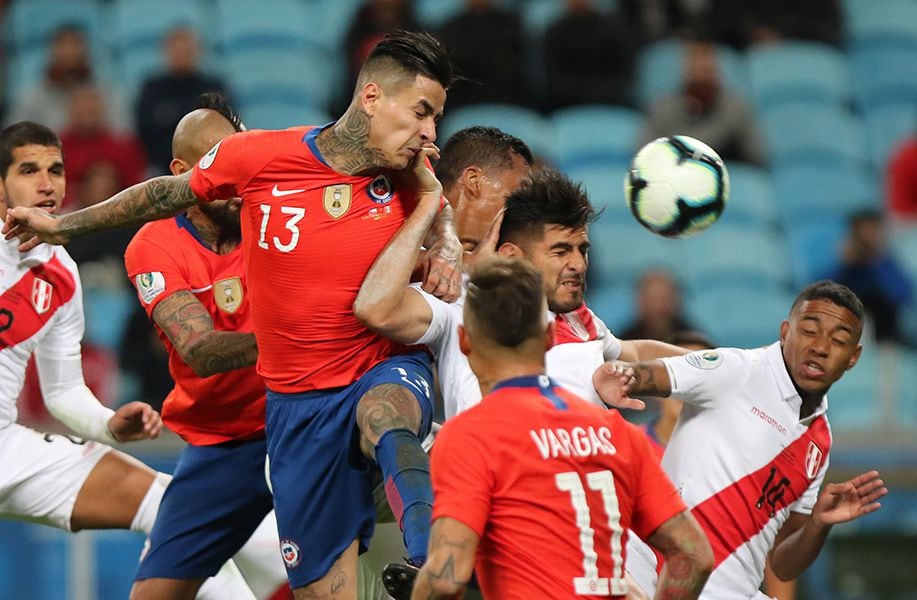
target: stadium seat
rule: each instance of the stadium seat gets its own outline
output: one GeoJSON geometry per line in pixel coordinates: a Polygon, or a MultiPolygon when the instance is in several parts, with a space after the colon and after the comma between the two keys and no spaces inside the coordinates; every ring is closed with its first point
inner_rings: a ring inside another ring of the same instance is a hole
{"type": "Polygon", "coordinates": [[[576,166],[587,166],[617,164],[628,162],[636,150],[642,124],[642,116],[635,110],[615,106],[585,105],[558,110],[550,116],[557,136],[557,151],[558,168],[567,169],[576,166]]]}
{"type": "Polygon", "coordinates": [[[878,44],[865,46],[854,51],[851,59],[853,78],[853,85],[856,102],[861,109],[868,111],[883,105],[909,103],[917,106],[917,79],[914,75],[917,70],[917,39],[913,45],[900,45],[878,44]]]}
{"type": "Polygon", "coordinates": [[[896,367],[898,384],[897,389],[896,404],[894,414],[900,418],[900,425],[912,430],[917,428],[917,350],[901,348],[898,354],[898,359],[896,367]]]}
{"type": "Polygon", "coordinates": [[[883,411],[880,400],[881,364],[879,353],[874,345],[864,349],[856,366],[844,374],[842,378],[833,385],[828,393],[829,419],[833,429],[837,431],[861,431],[876,427],[881,423],[883,411]]]}
{"type": "Polygon", "coordinates": [[[301,103],[293,102],[286,102],[269,97],[260,97],[248,102],[239,104],[240,113],[247,128],[252,129],[283,129],[303,125],[323,125],[331,121],[332,117],[325,111],[317,107],[305,106],[301,103]]]}
{"type": "Polygon", "coordinates": [[[438,131],[439,144],[444,144],[453,133],[464,128],[475,125],[483,125],[494,126],[523,140],[536,155],[552,163],[556,161],[556,138],[552,122],[538,112],[522,107],[503,104],[477,104],[460,107],[454,110],[447,110],[438,131]]]}
{"type": "Polygon", "coordinates": [[[786,164],[834,163],[843,160],[851,165],[862,166],[868,163],[866,140],[861,119],[846,109],[831,103],[800,102],[777,105],[762,113],[762,122],[773,164],[777,167],[786,164]]]}
{"type": "Polygon", "coordinates": [[[720,219],[720,223],[742,225],[756,225],[760,227],[766,227],[775,225],[777,220],[777,214],[774,185],[772,175],[766,170],[749,164],[738,162],[730,162],[727,166],[730,183],[730,193],[725,210],[720,219]]]}
{"type": "Polygon", "coordinates": [[[917,131],[917,103],[905,102],[904,103],[884,104],[875,107],[865,112],[864,121],[867,137],[869,154],[872,165],[876,172],[882,174],[886,172],[888,161],[897,145],[917,131]]]}
{"type": "Polygon", "coordinates": [[[328,82],[334,81],[330,60],[327,53],[319,48],[315,47],[306,50],[279,52],[263,49],[238,50],[227,55],[226,65],[229,78],[229,85],[240,104],[249,104],[269,99],[279,102],[312,106],[325,107],[339,87],[328,82]]]}
{"type": "Polygon", "coordinates": [[[268,2],[252,2],[248,0],[215,0],[219,16],[218,43],[224,52],[230,54],[239,50],[255,50],[296,51],[312,45],[328,50],[323,24],[324,10],[321,3],[292,0],[272,0],[268,2]]]}
{"type": "Polygon", "coordinates": [[[793,295],[781,289],[763,289],[759,286],[724,285],[693,290],[686,295],[688,313],[693,320],[716,341],[719,346],[752,348],[773,343],[779,339],[780,324],[787,316],[794,299],[793,295]]]}
{"type": "Polygon", "coordinates": [[[785,238],[772,228],[749,225],[732,225],[724,223],[719,223],[696,236],[679,241],[685,259],[680,270],[689,289],[694,291],[723,286],[743,286],[749,289],[776,289],[788,285],[791,279],[791,267],[785,238]]]}
{"type": "Polygon", "coordinates": [[[602,220],[611,223],[632,223],[634,219],[624,197],[624,181],[628,166],[625,161],[614,163],[610,161],[604,165],[594,165],[573,166],[565,170],[566,175],[574,181],[582,184],[586,191],[595,209],[603,211],[602,220]]]}
{"type": "Polygon", "coordinates": [[[212,19],[200,0],[157,0],[153,2],[146,0],[114,0],[108,10],[111,18],[111,43],[117,53],[123,57],[129,54],[148,52],[159,52],[162,40],[173,29],[180,26],[187,26],[197,31],[205,44],[212,42],[211,35],[214,30],[212,19]]]}
{"type": "Polygon", "coordinates": [[[851,97],[850,75],[846,53],[826,44],[798,41],[787,41],[779,44],[754,47],[748,51],[748,65],[753,102],[761,109],[765,110],[782,102],[806,101],[846,105],[851,97]]]}
{"type": "Polygon", "coordinates": [[[625,221],[610,221],[607,214],[603,214],[589,227],[591,247],[590,253],[590,280],[596,283],[596,291],[619,286],[631,288],[643,272],[651,268],[659,267],[668,269],[674,273],[682,272],[686,258],[678,240],[672,240],[653,235],[632,219],[625,221]]]}
{"type": "Polygon", "coordinates": [[[134,292],[125,288],[113,289],[106,287],[94,286],[87,282],[83,290],[83,303],[86,322],[84,341],[117,352],[120,347],[127,324],[136,302],[136,298],[134,292]]]}
{"type": "Polygon", "coordinates": [[[21,0],[8,5],[2,29],[4,44],[9,51],[30,51],[46,45],[58,28],[65,25],[76,25],[85,31],[91,43],[99,41],[102,25],[101,4],[95,0],[21,0]]]}
{"type": "Polygon", "coordinates": [[[819,219],[790,221],[787,225],[786,231],[791,259],[794,285],[799,288],[819,279],[827,277],[836,266],[840,255],[842,241],[848,228],[847,219],[841,216],[828,215],[819,219]]]}
{"type": "Polygon", "coordinates": [[[417,18],[420,23],[427,28],[432,29],[436,29],[440,27],[452,17],[461,12],[464,7],[464,0],[414,0],[414,11],[417,18]]]}
{"type": "Polygon", "coordinates": [[[812,221],[827,218],[845,217],[856,211],[870,208],[877,209],[881,207],[879,197],[881,192],[870,172],[859,169],[853,169],[844,165],[787,165],[774,170],[778,213],[785,224],[806,220],[812,221]]]}
{"type": "MultiPolygon", "coordinates": [[[[682,82],[682,44],[675,40],[669,39],[652,44],[643,50],[638,60],[636,86],[639,105],[645,108],[649,106],[656,100],[677,90],[682,82]]],[[[748,95],[750,85],[745,59],[740,53],[726,46],[718,46],[718,55],[722,78],[726,86],[743,95],[748,95]]]]}
{"type": "Polygon", "coordinates": [[[844,0],[844,5],[847,16],[847,36],[850,47],[855,51],[871,44],[896,44],[917,46],[917,3],[912,0],[883,0],[879,5],[873,0],[844,0]]]}

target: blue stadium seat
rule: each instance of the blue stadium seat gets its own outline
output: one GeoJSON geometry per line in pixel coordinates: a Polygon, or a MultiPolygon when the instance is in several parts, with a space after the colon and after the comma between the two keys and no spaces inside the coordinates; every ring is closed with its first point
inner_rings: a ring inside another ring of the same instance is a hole
{"type": "Polygon", "coordinates": [[[788,222],[786,230],[792,264],[794,285],[800,288],[819,279],[826,278],[836,266],[840,255],[842,242],[848,228],[846,218],[834,215],[826,215],[817,219],[802,219],[788,222]]]}
{"type": "Polygon", "coordinates": [[[827,218],[845,217],[856,211],[871,208],[878,209],[881,205],[879,198],[881,192],[870,172],[842,164],[808,165],[802,164],[781,166],[774,169],[774,178],[776,186],[778,211],[785,224],[807,220],[811,221],[827,218]]]}
{"type": "MultiPolygon", "coordinates": [[[[647,107],[656,100],[677,90],[682,83],[683,48],[680,42],[669,39],[652,44],[643,50],[638,60],[636,85],[638,102],[642,107],[647,107]]],[[[726,86],[743,95],[749,95],[750,82],[745,59],[740,53],[726,46],[720,46],[717,51],[722,78],[726,86]]]]}
{"type": "Polygon", "coordinates": [[[76,25],[85,31],[90,41],[99,39],[102,26],[101,4],[95,0],[20,0],[9,5],[7,10],[2,29],[4,44],[10,51],[22,50],[26,51],[45,46],[59,27],[66,25],[76,25]]]}
{"type": "Polygon", "coordinates": [[[269,97],[255,99],[249,102],[239,104],[240,113],[247,128],[252,129],[283,129],[303,125],[323,125],[331,121],[332,117],[325,111],[320,108],[293,102],[286,102],[269,97]]]}
{"type": "Polygon", "coordinates": [[[634,222],[632,214],[626,202],[624,191],[624,180],[629,165],[624,161],[614,163],[610,161],[604,165],[591,165],[573,166],[564,170],[568,177],[574,181],[582,184],[595,208],[603,211],[603,218],[606,222],[629,223],[634,222]]]}
{"type": "Polygon", "coordinates": [[[128,320],[134,309],[136,300],[135,295],[132,291],[125,288],[113,289],[91,285],[87,282],[83,290],[86,327],[84,338],[86,342],[94,344],[115,352],[119,350],[128,320]]]}
{"type": "Polygon", "coordinates": [[[866,140],[861,119],[846,109],[831,103],[800,102],[776,105],[763,113],[762,122],[770,153],[774,165],[793,164],[831,163],[843,161],[860,166],[868,163],[866,140]]]}
{"type": "Polygon", "coordinates": [[[642,273],[651,268],[658,267],[665,268],[675,273],[682,273],[686,259],[679,241],[658,237],[643,229],[635,220],[621,221],[608,220],[608,214],[603,214],[589,228],[592,247],[590,251],[590,280],[597,284],[597,290],[618,286],[632,287],[642,273]]]}
{"type": "Polygon", "coordinates": [[[557,150],[558,168],[565,169],[580,166],[628,162],[637,149],[638,139],[642,125],[642,116],[635,110],[620,107],[599,105],[585,105],[558,110],[549,117],[554,125],[557,137],[557,150]]]}
{"type": "Polygon", "coordinates": [[[281,52],[265,49],[238,50],[227,54],[226,66],[229,78],[228,83],[240,105],[270,99],[280,102],[311,106],[325,107],[339,88],[332,74],[333,68],[328,54],[320,48],[315,47],[305,50],[281,52]]]}
{"type": "Polygon", "coordinates": [[[873,0],[843,0],[847,16],[847,36],[850,47],[855,50],[871,44],[897,44],[917,46],[917,4],[912,0],[883,0],[879,5],[873,0]]]}
{"type": "Polygon", "coordinates": [[[864,121],[867,137],[869,154],[873,168],[880,174],[885,173],[889,159],[896,146],[917,131],[917,103],[905,102],[904,103],[884,104],[875,107],[867,111],[864,115],[864,121]]]}
{"type": "Polygon", "coordinates": [[[744,286],[724,285],[694,290],[686,296],[688,315],[722,347],[738,347],[751,348],[769,344],[778,340],[781,321],[787,318],[794,296],[782,289],[763,289],[759,286],[744,286]]]}
{"type": "Polygon", "coordinates": [[[882,407],[880,403],[881,364],[878,350],[874,345],[864,348],[856,366],[844,374],[842,378],[833,385],[828,393],[828,414],[830,423],[835,431],[860,431],[878,427],[882,418],[882,407]]]}
{"type": "Polygon", "coordinates": [[[440,27],[452,17],[461,12],[464,7],[464,0],[414,0],[414,11],[417,18],[420,23],[427,28],[436,29],[440,27]]]}
{"type": "Polygon", "coordinates": [[[730,193],[726,208],[720,220],[723,224],[754,225],[765,227],[775,225],[777,221],[777,214],[774,185],[772,175],[766,170],[752,165],[739,162],[731,162],[727,166],[730,183],[730,193]]]}
{"type": "Polygon", "coordinates": [[[748,51],[748,64],[753,101],[759,108],[766,109],[782,102],[804,101],[843,104],[848,103],[851,97],[850,77],[847,57],[844,52],[825,44],[799,41],[787,41],[779,44],[754,47],[748,51]]]}
{"type": "Polygon", "coordinates": [[[122,57],[129,54],[154,51],[158,52],[165,36],[173,29],[180,26],[187,26],[197,31],[205,44],[211,42],[210,35],[214,29],[211,15],[200,0],[157,0],[153,2],[146,0],[114,0],[109,11],[111,19],[111,44],[122,57]]]}
{"type": "Polygon", "coordinates": [[[791,267],[785,238],[773,228],[750,225],[734,225],[719,223],[699,235],[680,241],[682,256],[686,258],[681,270],[688,288],[693,291],[724,286],[743,286],[749,289],[778,289],[789,284],[791,277],[791,267]]]}
{"type": "Polygon", "coordinates": [[[896,418],[900,419],[899,424],[910,429],[917,429],[917,351],[902,348],[899,353],[896,368],[898,379],[895,413],[896,418]]]}
{"type": "Polygon", "coordinates": [[[857,104],[863,109],[867,111],[879,106],[904,103],[917,104],[917,78],[913,77],[917,69],[917,39],[913,45],[899,45],[877,44],[865,46],[853,52],[851,61],[852,65],[854,93],[857,104]]]}
{"type": "Polygon", "coordinates": [[[316,46],[329,50],[324,29],[324,9],[321,3],[292,0],[272,0],[268,2],[252,2],[248,0],[216,0],[219,17],[219,45],[225,53],[254,49],[280,51],[287,50],[296,51],[309,46],[316,46]]]}
{"type": "Polygon", "coordinates": [[[523,107],[510,105],[485,103],[465,106],[452,110],[446,109],[445,116],[438,130],[438,138],[440,145],[444,144],[453,133],[464,128],[475,125],[483,125],[494,126],[523,140],[536,155],[552,163],[556,161],[556,136],[551,121],[537,112],[523,107]]]}
{"type": "Polygon", "coordinates": [[[597,285],[588,289],[586,303],[592,310],[609,328],[613,333],[618,332],[634,319],[634,288],[632,284],[597,285]]]}

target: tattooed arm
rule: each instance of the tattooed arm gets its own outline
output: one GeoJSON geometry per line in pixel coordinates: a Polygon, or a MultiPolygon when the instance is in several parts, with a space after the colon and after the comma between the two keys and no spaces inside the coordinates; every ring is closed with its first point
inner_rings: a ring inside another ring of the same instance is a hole
{"type": "Polygon", "coordinates": [[[196,375],[203,378],[216,374],[253,365],[257,359],[257,348],[253,334],[227,331],[217,331],[213,329],[213,323],[203,304],[189,291],[183,290],[174,293],[161,301],[153,310],[153,320],[162,329],[186,364],[191,367],[196,375]]]}
{"type": "Polygon", "coordinates": [[[626,363],[617,361],[604,363],[593,373],[593,384],[600,397],[607,406],[640,410],[645,408],[645,402],[629,396],[651,396],[664,397],[671,394],[671,382],[667,368],[661,360],[653,360],[648,362],[626,363]]]}
{"type": "Polygon", "coordinates": [[[472,575],[479,537],[472,529],[460,521],[449,517],[439,517],[431,527],[429,557],[417,577],[411,598],[417,600],[462,598],[472,575]]]}
{"type": "Polygon", "coordinates": [[[661,552],[665,560],[665,565],[660,575],[656,588],[655,599],[697,599],[713,568],[714,558],[709,541],[697,522],[689,512],[683,511],[661,524],[647,541],[654,548],[661,552]]]}
{"type": "Polygon", "coordinates": [[[6,239],[17,237],[24,241],[19,251],[25,251],[43,242],[59,245],[65,244],[72,239],[92,232],[146,222],[175,215],[198,202],[190,187],[190,172],[181,175],[156,177],[123,190],[101,203],[61,216],[54,216],[38,208],[16,207],[8,210],[6,222],[3,229],[6,239]]]}

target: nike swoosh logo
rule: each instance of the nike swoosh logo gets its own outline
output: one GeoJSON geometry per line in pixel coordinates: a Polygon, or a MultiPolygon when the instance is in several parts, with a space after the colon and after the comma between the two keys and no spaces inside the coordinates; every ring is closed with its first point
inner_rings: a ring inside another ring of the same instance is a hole
{"type": "Polygon", "coordinates": [[[271,192],[272,196],[277,197],[281,197],[304,192],[307,190],[303,189],[280,190],[276,184],[275,184],[271,192]]]}

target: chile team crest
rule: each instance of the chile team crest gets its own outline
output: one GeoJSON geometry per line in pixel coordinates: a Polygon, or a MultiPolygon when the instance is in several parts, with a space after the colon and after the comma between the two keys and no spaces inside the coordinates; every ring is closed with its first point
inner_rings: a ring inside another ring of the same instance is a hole
{"type": "Polygon", "coordinates": [[[380,174],[374,178],[367,188],[367,192],[372,200],[379,204],[385,204],[391,201],[393,194],[393,187],[388,176],[384,174],[380,174]]]}
{"type": "Polygon", "coordinates": [[[53,286],[45,280],[35,278],[33,282],[31,297],[32,304],[38,314],[42,314],[48,311],[51,305],[53,286]]]}
{"type": "Polygon", "coordinates": [[[806,473],[809,479],[814,479],[816,476],[821,466],[823,457],[823,453],[819,447],[812,441],[810,440],[805,459],[805,467],[806,473]]]}

